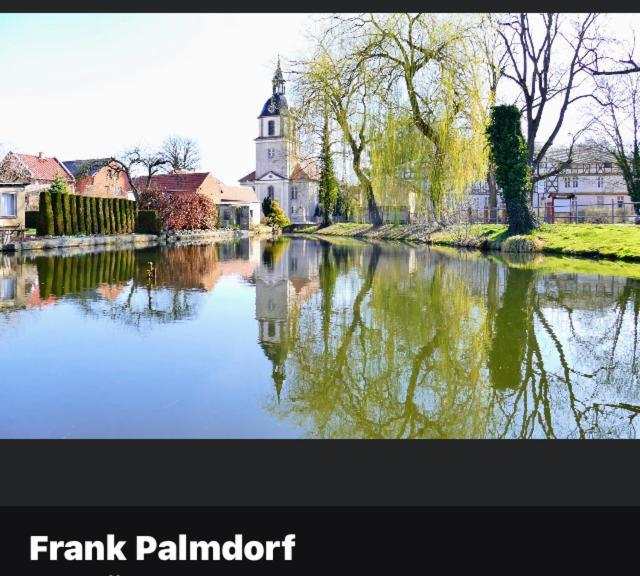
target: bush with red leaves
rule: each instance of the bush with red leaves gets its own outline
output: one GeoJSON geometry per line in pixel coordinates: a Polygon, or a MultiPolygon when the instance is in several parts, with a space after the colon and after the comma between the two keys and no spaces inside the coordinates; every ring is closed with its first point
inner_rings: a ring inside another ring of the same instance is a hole
{"type": "Polygon", "coordinates": [[[218,211],[216,206],[210,198],[196,193],[168,193],[162,190],[149,188],[140,192],[139,197],[139,208],[156,210],[162,222],[164,230],[188,230],[211,229],[216,228],[218,217],[218,211]]]}

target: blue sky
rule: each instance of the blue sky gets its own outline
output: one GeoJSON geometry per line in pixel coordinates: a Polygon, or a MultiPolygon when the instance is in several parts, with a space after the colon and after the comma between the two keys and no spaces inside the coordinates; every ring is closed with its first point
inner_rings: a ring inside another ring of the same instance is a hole
{"type": "Polygon", "coordinates": [[[153,146],[172,133],[194,138],[199,142],[202,154],[202,168],[213,172],[224,181],[232,183],[254,168],[254,139],[257,131],[257,115],[271,92],[271,79],[277,56],[292,57],[304,49],[305,27],[312,24],[310,15],[294,14],[2,14],[0,18],[0,69],[7,87],[0,90],[0,155],[10,149],[27,153],[43,152],[63,160],[110,155],[137,144],[153,146]]]}

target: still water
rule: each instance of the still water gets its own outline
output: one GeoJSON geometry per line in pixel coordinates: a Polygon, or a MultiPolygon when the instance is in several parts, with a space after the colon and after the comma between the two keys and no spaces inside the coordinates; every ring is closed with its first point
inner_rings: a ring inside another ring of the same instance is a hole
{"type": "Polygon", "coordinates": [[[267,438],[619,438],[636,437],[640,410],[639,342],[640,266],[536,256],[526,259],[397,244],[374,244],[345,239],[325,240],[296,237],[274,241],[251,239],[215,245],[26,257],[0,255],[0,438],[267,438]]]}

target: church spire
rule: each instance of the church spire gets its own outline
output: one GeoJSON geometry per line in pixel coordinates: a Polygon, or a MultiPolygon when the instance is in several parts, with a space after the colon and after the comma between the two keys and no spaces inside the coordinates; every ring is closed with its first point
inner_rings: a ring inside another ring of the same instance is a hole
{"type": "Polygon", "coordinates": [[[278,55],[278,61],[276,70],[272,81],[273,87],[273,95],[281,95],[285,93],[285,86],[284,88],[285,81],[282,72],[280,62],[280,58],[278,55]]]}

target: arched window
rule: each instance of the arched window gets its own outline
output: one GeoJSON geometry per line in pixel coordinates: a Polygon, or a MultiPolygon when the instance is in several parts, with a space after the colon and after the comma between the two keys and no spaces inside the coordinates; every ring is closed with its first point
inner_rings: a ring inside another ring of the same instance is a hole
{"type": "Polygon", "coordinates": [[[275,121],[273,120],[269,120],[268,123],[268,135],[271,136],[275,135],[275,121]]]}
{"type": "Polygon", "coordinates": [[[268,195],[271,200],[274,200],[274,187],[270,185],[269,187],[268,185],[268,195]]]}

